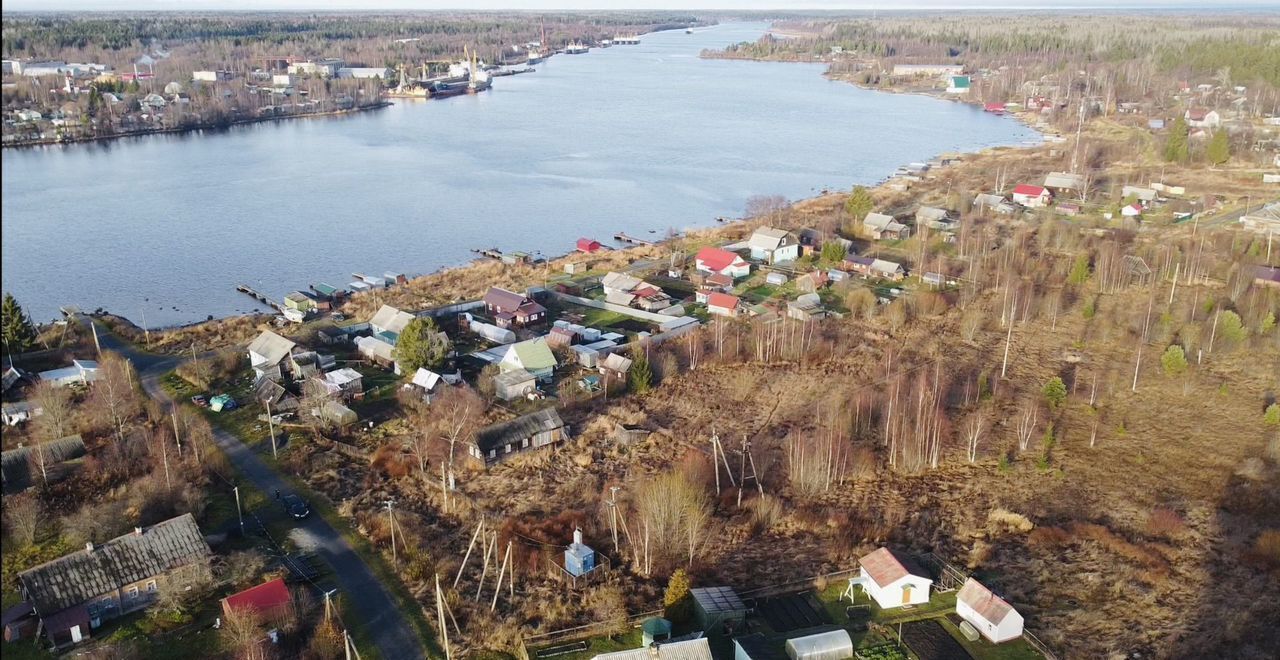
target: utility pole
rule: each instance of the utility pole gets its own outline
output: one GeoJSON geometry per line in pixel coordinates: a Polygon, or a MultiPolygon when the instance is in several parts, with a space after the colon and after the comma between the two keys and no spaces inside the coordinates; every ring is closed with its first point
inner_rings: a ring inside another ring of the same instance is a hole
{"type": "Polygon", "coordinates": [[[482,532],[484,521],[482,517],[470,542],[460,565],[458,574],[452,587],[456,590],[472,550],[477,539],[482,532]]]}
{"type": "MultiPolygon", "coordinates": [[[[95,348],[98,356],[101,357],[101,346],[100,346],[98,334],[96,330],[96,324],[91,317],[89,323],[93,336],[95,344],[95,348]]],[[[10,355],[11,363],[12,367],[12,355],[10,355]]]]}
{"type": "Polygon", "coordinates": [[[395,522],[393,508],[395,501],[394,499],[389,499],[384,501],[387,507],[390,525],[391,543],[393,554],[393,564],[398,567],[398,556],[395,541],[395,522]]]}
{"type": "Polygon", "coordinates": [[[244,532],[244,526],[240,498],[238,490],[238,485],[232,488],[235,495],[239,525],[242,536],[244,532]]]}
{"type": "Polygon", "coordinates": [[[175,437],[175,444],[179,455],[181,455],[182,449],[179,433],[179,428],[176,410],[176,401],[171,407],[171,414],[173,422],[175,437]]]}
{"type": "Polygon", "coordinates": [[[268,420],[272,451],[274,460],[278,460],[278,455],[276,438],[270,404],[269,400],[265,402],[268,420]]]}
{"type": "MultiPolygon", "coordinates": [[[[607,503],[609,507],[612,538],[615,551],[615,557],[619,552],[619,543],[617,529],[617,517],[616,492],[621,488],[617,486],[610,486],[610,498],[607,503]]],[[[718,469],[717,471],[717,484],[718,482],[718,469]]]]}

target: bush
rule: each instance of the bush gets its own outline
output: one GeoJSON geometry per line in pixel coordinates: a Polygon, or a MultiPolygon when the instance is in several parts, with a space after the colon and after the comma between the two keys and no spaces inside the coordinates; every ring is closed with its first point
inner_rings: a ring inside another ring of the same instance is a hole
{"type": "Polygon", "coordinates": [[[1186,525],[1181,515],[1171,509],[1162,507],[1151,510],[1146,523],[1146,531],[1149,536],[1172,538],[1179,536],[1186,530],[1186,525]]]}
{"type": "Polygon", "coordinates": [[[1187,370],[1188,365],[1183,347],[1177,344],[1173,344],[1168,347],[1161,358],[1162,368],[1167,375],[1176,376],[1183,374],[1187,370]]]}
{"type": "Polygon", "coordinates": [[[1263,418],[1264,424],[1271,426],[1280,426],[1280,403],[1271,403],[1265,410],[1263,418]]]}
{"type": "Polygon", "coordinates": [[[1054,376],[1043,387],[1042,392],[1051,411],[1055,410],[1066,400],[1067,394],[1067,390],[1062,378],[1054,376]]]}

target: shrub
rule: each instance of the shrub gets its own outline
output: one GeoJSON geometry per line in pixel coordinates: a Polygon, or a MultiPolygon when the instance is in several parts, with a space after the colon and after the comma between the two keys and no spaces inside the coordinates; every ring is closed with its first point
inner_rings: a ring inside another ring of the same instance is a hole
{"type": "Polygon", "coordinates": [[[1280,403],[1271,403],[1265,410],[1263,418],[1264,424],[1271,426],[1280,426],[1280,403]]]}
{"type": "Polygon", "coordinates": [[[1186,530],[1186,525],[1181,515],[1172,509],[1160,507],[1150,511],[1146,524],[1146,533],[1150,536],[1169,538],[1177,537],[1186,530]]]}
{"type": "Polygon", "coordinates": [[[1065,384],[1061,378],[1055,376],[1048,381],[1043,387],[1042,392],[1051,411],[1057,409],[1065,400],[1067,396],[1067,390],[1065,384]]]}
{"type": "Polygon", "coordinates": [[[1260,563],[1272,569],[1280,569],[1280,530],[1270,529],[1262,532],[1255,540],[1250,554],[1260,563]]]}
{"type": "Polygon", "coordinates": [[[1161,358],[1162,368],[1167,375],[1174,376],[1180,375],[1187,370],[1188,365],[1183,347],[1177,344],[1173,344],[1168,347],[1161,358]]]}
{"type": "Polygon", "coordinates": [[[1028,533],[1036,526],[1026,516],[1001,508],[996,508],[989,513],[987,521],[988,529],[993,532],[1016,533],[1028,533]]]}

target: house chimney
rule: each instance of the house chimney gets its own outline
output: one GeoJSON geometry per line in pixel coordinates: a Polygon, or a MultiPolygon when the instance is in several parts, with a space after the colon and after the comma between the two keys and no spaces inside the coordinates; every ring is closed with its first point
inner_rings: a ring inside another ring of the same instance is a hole
{"type": "Polygon", "coordinates": [[[579,545],[583,543],[583,536],[582,532],[580,528],[575,528],[573,536],[573,542],[579,545]]]}
{"type": "Polygon", "coordinates": [[[94,549],[94,545],[91,541],[90,542],[86,542],[85,547],[87,553],[92,553],[94,549]]]}
{"type": "Polygon", "coordinates": [[[649,646],[649,654],[650,658],[656,659],[660,657],[659,647],[659,643],[656,641],[652,641],[649,646]]]}
{"type": "Polygon", "coordinates": [[[137,536],[141,536],[143,533],[143,528],[141,527],[135,527],[134,530],[134,534],[137,536]]]}

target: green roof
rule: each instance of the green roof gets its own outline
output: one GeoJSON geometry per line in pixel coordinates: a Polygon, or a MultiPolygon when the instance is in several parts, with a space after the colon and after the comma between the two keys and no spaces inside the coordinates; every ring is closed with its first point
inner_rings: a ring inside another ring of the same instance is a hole
{"type": "Polygon", "coordinates": [[[970,88],[970,77],[966,75],[964,76],[952,76],[951,80],[952,82],[952,86],[956,88],[970,88]]]}
{"type": "Polygon", "coordinates": [[[543,337],[518,343],[511,346],[521,366],[527,370],[554,369],[557,365],[557,361],[543,337]]]}

